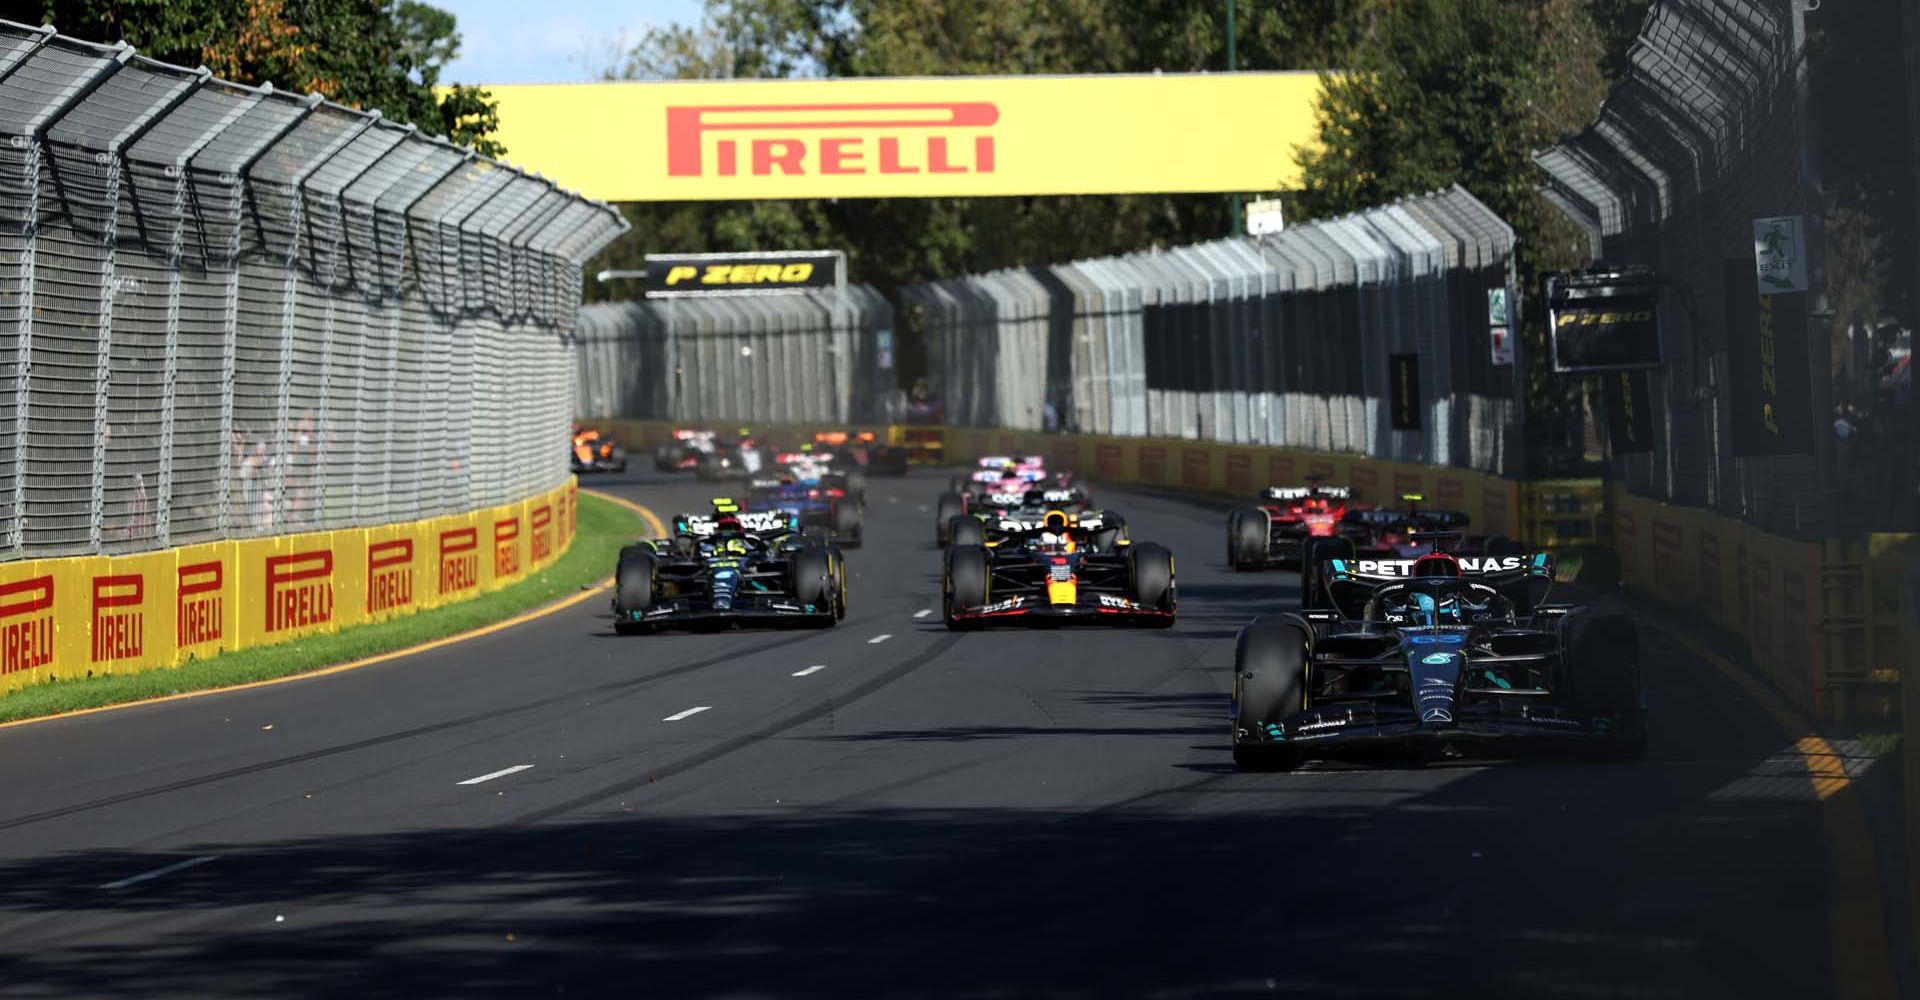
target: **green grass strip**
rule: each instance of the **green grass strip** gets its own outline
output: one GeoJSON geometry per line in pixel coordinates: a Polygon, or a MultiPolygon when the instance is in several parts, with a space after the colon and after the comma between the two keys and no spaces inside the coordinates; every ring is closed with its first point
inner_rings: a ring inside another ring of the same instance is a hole
{"type": "Polygon", "coordinates": [[[299,674],[436,640],[501,621],[572,595],[609,577],[619,545],[648,534],[644,523],[633,511],[582,492],[578,495],[578,532],[567,552],[554,563],[526,579],[471,600],[347,630],[273,646],[249,649],[141,673],[54,680],[0,696],[0,723],[299,674]]]}

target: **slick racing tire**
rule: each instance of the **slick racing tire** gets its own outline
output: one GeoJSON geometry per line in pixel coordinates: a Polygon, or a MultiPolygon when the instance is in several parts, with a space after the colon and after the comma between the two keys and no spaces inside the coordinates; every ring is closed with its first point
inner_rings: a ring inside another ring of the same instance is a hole
{"type": "Polygon", "coordinates": [[[1256,571],[1265,569],[1269,544],[1269,519],[1264,511],[1254,508],[1237,508],[1229,513],[1228,532],[1228,560],[1230,567],[1238,571],[1256,571]]]}
{"type": "Polygon", "coordinates": [[[1612,728],[1604,742],[1606,756],[1631,759],[1644,756],[1648,740],[1639,666],[1637,626],[1627,613],[1584,609],[1569,615],[1562,624],[1564,675],[1571,684],[1571,707],[1599,723],[1602,719],[1612,728]]]}
{"type": "Polygon", "coordinates": [[[948,491],[952,493],[959,494],[965,493],[971,484],[970,480],[964,476],[956,475],[949,478],[948,491]]]}
{"type": "Polygon", "coordinates": [[[817,608],[813,618],[822,627],[831,626],[837,619],[834,603],[838,597],[838,589],[835,585],[831,550],[824,547],[809,547],[793,553],[789,565],[789,580],[790,594],[796,602],[817,608]]]}
{"type": "MultiPolygon", "coordinates": [[[[644,612],[652,607],[654,596],[654,581],[657,558],[650,548],[643,546],[630,546],[621,552],[616,573],[615,611],[623,617],[635,612],[644,612]]],[[[620,620],[615,629],[622,634],[629,634],[629,628],[637,623],[620,620]]]]}
{"type": "Polygon", "coordinates": [[[1310,610],[1330,607],[1332,602],[1328,594],[1324,577],[1325,562],[1334,559],[1353,559],[1354,547],[1349,539],[1335,538],[1309,538],[1303,548],[1301,558],[1301,608],[1310,610]]]}
{"type": "Polygon", "coordinates": [[[847,580],[848,572],[844,555],[837,548],[829,549],[832,574],[831,584],[833,588],[832,598],[835,620],[844,620],[848,609],[847,592],[847,580]]]}
{"type": "Polygon", "coordinates": [[[963,514],[953,519],[949,532],[950,543],[954,546],[971,546],[984,545],[986,538],[985,524],[977,518],[963,514]]]}
{"type": "Polygon", "coordinates": [[[835,503],[831,514],[833,534],[840,544],[848,546],[856,546],[860,544],[862,529],[862,513],[858,504],[849,496],[835,503]]]}
{"type": "Polygon", "coordinates": [[[682,448],[674,444],[663,444],[656,449],[654,455],[654,462],[656,471],[665,472],[677,471],[680,463],[684,456],[682,448]]]}
{"type": "MultiPolygon", "coordinates": [[[[1177,598],[1173,558],[1169,550],[1157,543],[1147,542],[1130,546],[1127,551],[1133,599],[1144,606],[1171,614],[1176,610],[1177,598]]],[[[1152,627],[1169,628],[1173,623],[1173,617],[1151,620],[1152,627]]]]}
{"type": "Polygon", "coordinates": [[[989,602],[989,553],[984,547],[955,545],[946,551],[943,577],[944,619],[949,630],[964,630],[974,627],[974,623],[956,618],[956,612],[984,607],[989,602]]]}
{"type": "Polygon", "coordinates": [[[944,548],[951,544],[951,538],[949,532],[952,521],[964,513],[965,506],[964,499],[959,492],[950,491],[940,495],[936,504],[936,539],[938,546],[944,548]]]}
{"type": "Polygon", "coordinates": [[[1252,731],[1304,709],[1309,635],[1296,623],[1258,620],[1241,630],[1236,642],[1232,705],[1233,756],[1236,766],[1243,770],[1267,771],[1292,769],[1300,762],[1299,750],[1284,743],[1241,742],[1241,731],[1252,731]]]}
{"type": "Polygon", "coordinates": [[[857,469],[847,472],[845,491],[861,505],[866,504],[867,476],[864,471],[857,469]]]}

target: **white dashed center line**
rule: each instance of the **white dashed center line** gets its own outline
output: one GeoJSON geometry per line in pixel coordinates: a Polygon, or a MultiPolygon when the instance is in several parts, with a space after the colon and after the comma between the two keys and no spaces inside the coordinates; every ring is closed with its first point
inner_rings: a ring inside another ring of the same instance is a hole
{"type": "Polygon", "coordinates": [[[117,890],[166,876],[170,874],[218,860],[221,856],[211,855],[185,860],[150,871],[108,883],[98,887],[102,890],[117,890]]]}
{"type": "Polygon", "coordinates": [[[882,643],[888,640],[892,637],[891,634],[881,634],[868,640],[868,644],[877,644],[882,643]]]}
{"type": "Polygon", "coordinates": [[[671,722],[680,721],[692,716],[709,710],[712,706],[697,706],[667,717],[662,720],[664,722],[671,722]]]}
{"type": "Polygon", "coordinates": [[[927,617],[932,613],[931,609],[922,609],[915,612],[912,617],[915,619],[923,619],[927,617]]]}
{"type": "Polygon", "coordinates": [[[804,677],[825,669],[826,665],[822,664],[807,667],[792,674],[795,677],[804,677]]]}
{"type": "Polygon", "coordinates": [[[529,769],[535,765],[515,765],[493,772],[458,782],[457,785],[475,785],[529,769]]]}

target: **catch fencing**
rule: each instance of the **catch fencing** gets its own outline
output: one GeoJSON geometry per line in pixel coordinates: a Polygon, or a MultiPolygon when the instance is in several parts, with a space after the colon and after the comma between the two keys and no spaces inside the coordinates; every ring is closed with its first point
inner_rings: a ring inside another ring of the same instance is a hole
{"type": "Polygon", "coordinates": [[[1512,298],[1514,235],[1508,224],[1458,186],[1354,215],[1291,227],[1278,234],[929,282],[902,290],[918,311],[948,424],[1286,446],[1515,474],[1521,459],[1518,360],[1493,356],[1489,292],[1512,298]]]}
{"type": "Polygon", "coordinates": [[[569,348],[585,260],[627,228],[614,210],[415,130],[319,98],[239,85],[43,29],[0,21],[0,383],[0,559],[143,551],[219,539],[408,521],[508,502],[558,487],[565,477],[573,375],[569,348]]]}
{"type": "Polygon", "coordinates": [[[842,289],[699,296],[593,304],[581,309],[578,354],[579,414],[589,417],[622,417],[700,422],[797,423],[865,423],[898,420],[902,409],[893,376],[893,310],[884,298],[870,286],[852,285],[842,289]]]}
{"type": "MultiPolygon", "coordinates": [[[[1899,508],[1901,490],[1891,476],[1837,466],[1832,422],[1838,387],[1818,306],[1818,277],[1811,297],[1773,297],[1775,310],[1793,300],[1793,322],[1809,326],[1805,355],[1779,357],[1783,380],[1811,374],[1811,399],[1795,412],[1770,412],[1769,419],[1812,427],[1804,454],[1735,454],[1736,421],[1759,419],[1737,407],[1739,365],[1765,348],[1759,322],[1739,314],[1754,299],[1755,219],[1801,215],[1816,242],[1822,212],[1808,168],[1810,138],[1797,92],[1806,54],[1792,0],[1658,0],[1629,54],[1630,71],[1588,129],[1533,157],[1548,179],[1542,192],[1588,232],[1596,256],[1610,265],[1645,265],[1666,285],[1662,315],[1666,366],[1650,375],[1653,428],[1651,451],[1614,457],[1614,473],[1632,493],[1675,504],[1710,509],[1796,539],[1830,537],[1849,527],[1847,515],[1899,508]]],[[[1912,461],[1889,439],[1866,458],[1905,484],[1912,461]]],[[[1870,372],[1858,388],[1868,395],[1875,390],[1870,372]]]]}

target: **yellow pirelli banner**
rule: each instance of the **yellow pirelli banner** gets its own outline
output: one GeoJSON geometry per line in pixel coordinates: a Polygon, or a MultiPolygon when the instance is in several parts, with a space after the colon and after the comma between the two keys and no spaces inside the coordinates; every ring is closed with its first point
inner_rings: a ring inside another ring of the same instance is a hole
{"type": "Polygon", "coordinates": [[[611,201],[667,201],[1202,192],[1258,192],[1298,188],[1297,149],[1315,142],[1314,108],[1322,87],[1318,73],[1265,73],[634,82],[488,86],[500,105],[497,138],[507,149],[506,160],[594,198],[611,201]]]}
{"type": "Polygon", "coordinates": [[[576,523],[577,485],[572,482],[527,500],[466,514],[375,527],[218,542],[134,555],[66,558],[0,563],[0,693],[45,680],[150,670],[248,648],[281,643],[465,600],[521,579],[558,559],[571,544],[576,523]]]}

